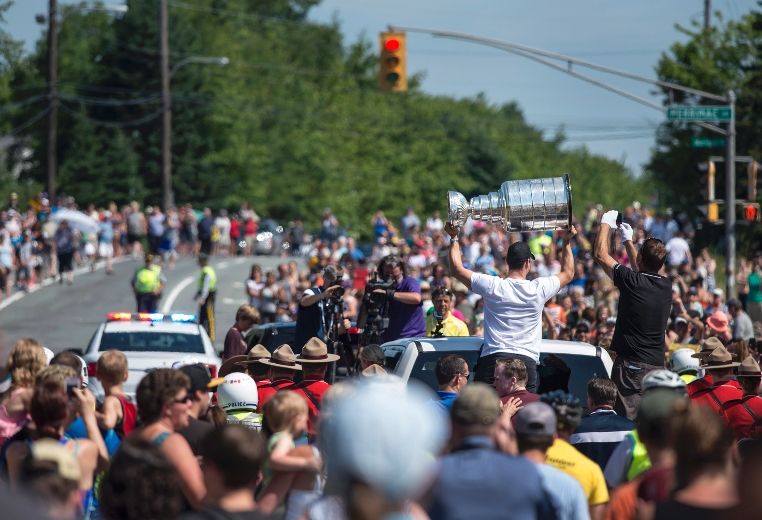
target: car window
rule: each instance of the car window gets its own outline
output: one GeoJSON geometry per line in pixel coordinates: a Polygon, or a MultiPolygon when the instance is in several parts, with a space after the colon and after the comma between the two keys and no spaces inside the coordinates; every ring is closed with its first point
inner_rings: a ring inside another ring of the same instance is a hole
{"type": "Polygon", "coordinates": [[[170,332],[144,332],[136,331],[134,332],[105,332],[102,336],[99,350],[116,349],[127,352],[156,352],[205,353],[201,335],[170,332]]]}
{"type": "Polygon", "coordinates": [[[291,346],[295,353],[299,353],[301,349],[297,349],[294,344],[296,325],[285,326],[273,327],[271,326],[254,328],[247,336],[247,344],[250,348],[257,344],[261,344],[267,348],[271,352],[280,345],[287,344],[291,346]]]}
{"type": "Polygon", "coordinates": [[[598,357],[573,354],[555,354],[541,353],[540,362],[538,366],[539,384],[538,393],[544,393],[559,389],[571,393],[580,399],[582,403],[586,402],[588,381],[594,377],[600,377],[609,378],[602,360],[598,357]]]}
{"type": "Polygon", "coordinates": [[[469,380],[473,380],[475,372],[476,363],[479,357],[479,351],[447,351],[423,352],[419,353],[411,373],[411,378],[418,379],[434,390],[438,390],[438,384],[435,371],[438,360],[443,357],[452,354],[461,356],[467,361],[471,374],[469,380]]]}

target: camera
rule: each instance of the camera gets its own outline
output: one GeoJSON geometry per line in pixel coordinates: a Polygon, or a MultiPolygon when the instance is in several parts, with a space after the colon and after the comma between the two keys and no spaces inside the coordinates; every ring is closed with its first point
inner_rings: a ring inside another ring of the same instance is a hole
{"type": "Polygon", "coordinates": [[[389,325],[388,307],[389,303],[388,291],[394,290],[397,286],[396,280],[379,280],[376,273],[374,278],[367,283],[360,308],[357,321],[357,327],[363,330],[362,344],[381,343],[381,337],[389,325]],[[373,292],[379,289],[383,290],[383,293],[373,292]]]}

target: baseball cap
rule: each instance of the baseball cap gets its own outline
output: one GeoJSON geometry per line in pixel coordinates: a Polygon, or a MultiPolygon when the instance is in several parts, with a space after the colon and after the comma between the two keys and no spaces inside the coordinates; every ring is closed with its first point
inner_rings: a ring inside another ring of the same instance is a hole
{"type": "Polygon", "coordinates": [[[531,252],[527,243],[522,241],[517,241],[510,245],[508,249],[506,259],[509,265],[515,265],[530,259],[534,260],[535,256],[531,252]]]}
{"type": "Polygon", "coordinates": [[[495,424],[501,413],[500,400],[495,390],[491,387],[483,383],[471,383],[461,392],[454,402],[451,411],[451,417],[453,422],[459,425],[466,426],[475,426],[479,425],[488,426],[495,424]]]}
{"type": "Polygon", "coordinates": [[[207,391],[215,388],[224,382],[224,378],[212,378],[207,368],[203,364],[197,363],[199,364],[184,365],[178,369],[187,375],[191,381],[189,392],[194,393],[197,391],[207,391]]]}
{"type": "Polygon", "coordinates": [[[557,421],[555,413],[552,407],[545,403],[538,401],[529,404],[520,409],[513,419],[513,425],[517,434],[524,435],[547,435],[551,436],[556,433],[557,421]]]}

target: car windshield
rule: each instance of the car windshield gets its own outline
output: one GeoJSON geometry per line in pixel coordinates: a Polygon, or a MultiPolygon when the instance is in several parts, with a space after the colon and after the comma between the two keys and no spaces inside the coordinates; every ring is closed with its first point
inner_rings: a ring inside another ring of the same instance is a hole
{"type": "Polygon", "coordinates": [[[202,354],[205,352],[202,340],[200,335],[174,332],[146,332],[136,331],[134,332],[104,332],[101,339],[100,346],[101,351],[112,349],[130,352],[151,352],[194,353],[202,354]]]}
{"type": "Polygon", "coordinates": [[[276,327],[270,326],[253,328],[246,338],[247,344],[250,348],[257,344],[261,344],[271,351],[283,344],[288,344],[294,347],[295,329],[295,325],[293,326],[282,326],[276,327]]]}
{"type": "MultiPolygon", "coordinates": [[[[584,403],[587,395],[587,382],[594,377],[608,377],[604,364],[599,357],[574,354],[554,354],[542,353],[538,367],[539,383],[538,393],[540,394],[559,389],[572,393],[584,403]]],[[[479,355],[479,351],[436,351],[419,353],[410,376],[423,382],[433,390],[438,390],[435,372],[436,363],[440,358],[450,354],[454,354],[464,357],[468,363],[472,379],[476,371],[476,364],[479,355]]],[[[403,346],[391,345],[385,347],[385,363],[387,371],[394,371],[404,349],[403,346]]]]}

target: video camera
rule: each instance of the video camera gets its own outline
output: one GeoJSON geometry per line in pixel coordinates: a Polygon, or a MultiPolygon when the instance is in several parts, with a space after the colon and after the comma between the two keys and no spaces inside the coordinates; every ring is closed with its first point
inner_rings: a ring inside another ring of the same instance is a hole
{"type": "Polygon", "coordinates": [[[397,286],[397,280],[388,280],[378,279],[378,273],[374,273],[373,279],[369,280],[366,286],[358,316],[357,323],[357,327],[363,330],[362,339],[362,344],[380,343],[381,337],[389,325],[389,299],[386,291],[394,290],[397,286]],[[379,289],[383,290],[383,293],[374,292],[379,289]]]}

